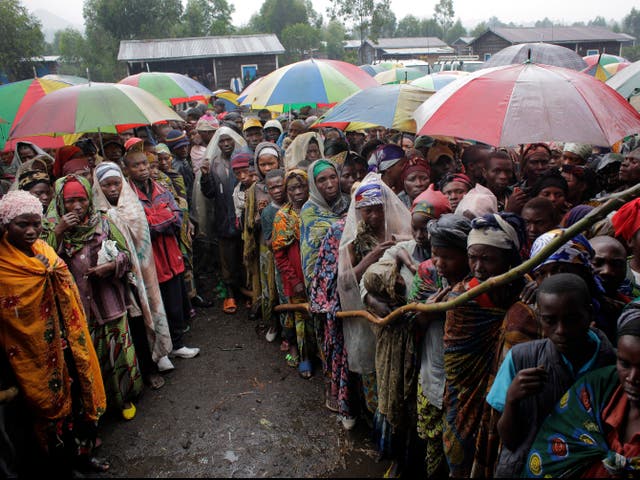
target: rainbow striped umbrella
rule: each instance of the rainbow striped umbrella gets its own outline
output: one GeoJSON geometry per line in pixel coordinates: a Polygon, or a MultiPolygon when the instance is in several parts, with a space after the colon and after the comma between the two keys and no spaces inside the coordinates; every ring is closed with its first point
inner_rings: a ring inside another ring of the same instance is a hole
{"type": "Polygon", "coordinates": [[[632,65],[628,62],[621,62],[619,63],[614,63],[608,64],[603,66],[604,70],[605,70],[612,76],[616,74],[630,65],[632,65]]]}
{"type": "Polygon", "coordinates": [[[93,83],[86,85],[80,85],[62,89],[45,96],[35,103],[13,127],[10,133],[11,138],[38,135],[56,136],[70,133],[101,132],[115,133],[119,130],[157,123],[169,120],[183,121],[178,114],[151,94],[139,88],[121,84],[99,83],[93,83]]]}
{"type": "Polygon", "coordinates": [[[399,67],[376,74],[373,78],[380,84],[391,84],[408,83],[421,77],[425,74],[421,71],[410,67],[399,67]]]}
{"type": "Polygon", "coordinates": [[[408,83],[415,86],[417,86],[429,90],[436,91],[440,89],[460,77],[455,75],[437,74],[430,74],[418,78],[408,83]]]}
{"type": "Polygon", "coordinates": [[[379,85],[373,78],[357,66],[336,60],[312,59],[298,62],[282,67],[259,79],[247,87],[241,94],[238,99],[242,105],[264,106],[285,105],[285,110],[303,105],[332,105],[342,100],[357,91],[379,85]]]}
{"type": "Polygon", "coordinates": [[[597,64],[603,65],[607,65],[612,63],[629,62],[624,57],[603,53],[604,54],[599,54],[584,56],[583,59],[589,67],[597,64]]]}
{"type": "Polygon", "coordinates": [[[143,72],[138,74],[129,76],[121,80],[117,83],[138,87],[150,93],[168,105],[174,105],[191,101],[202,101],[206,103],[212,95],[211,91],[203,85],[187,76],[180,74],[168,72],[143,72]]]}
{"type": "MultiPolygon", "coordinates": [[[[21,119],[27,110],[41,98],[50,93],[70,86],[69,84],[59,81],[40,78],[29,79],[3,85],[0,86],[0,116],[7,122],[0,125],[0,150],[11,150],[15,148],[14,142],[7,142],[8,135],[12,125],[21,119]]],[[[41,148],[57,148],[64,145],[64,141],[62,138],[50,139],[35,139],[25,138],[21,140],[37,143],[41,148]]]]}
{"type": "Polygon", "coordinates": [[[89,79],[77,76],[69,75],[47,74],[42,77],[43,79],[50,80],[54,80],[69,84],[70,85],[78,85],[85,84],[89,83],[89,79]]]}

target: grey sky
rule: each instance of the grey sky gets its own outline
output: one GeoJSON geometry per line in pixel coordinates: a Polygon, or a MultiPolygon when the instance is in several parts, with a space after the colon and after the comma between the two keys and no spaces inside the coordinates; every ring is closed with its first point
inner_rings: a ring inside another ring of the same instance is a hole
{"type": "MultiPolygon", "coordinates": [[[[508,0],[454,0],[454,7],[456,15],[468,29],[481,21],[497,15],[502,21],[526,24],[545,17],[562,22],[587,21],[599,16],[620,21],[637,4],[637,0],[617,0],[606,2],[599,0],[538,0],[529,2],[508,0]]],[[[21,0],[29,10],[44,9],[75,24],[82,24],[82,0],[21,0]]],[[[430,0],[418,2],[411,0],[391,0],[392,9],[399,20],[409,13],[419,17],[431,17],[437,0],[430,0]]],[[[228,0],[237,7],[233,17],[233,23],[239,25],[247,23],[251,15],[259,10],[264,0],[228,0]]],[[[330,0],[312,0],[315,9],[326,17],[326,9],[330,4],[330,0]]]]}

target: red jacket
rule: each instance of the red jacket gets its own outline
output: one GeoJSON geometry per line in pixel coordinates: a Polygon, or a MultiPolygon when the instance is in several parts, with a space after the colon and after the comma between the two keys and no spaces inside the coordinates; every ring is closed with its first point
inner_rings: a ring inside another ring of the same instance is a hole
{"type": "Polygon", "coordinates": [[[183,256],[176,237],[179,233],[182,223],[183,213],[170,192],[156,182],[150,179],[152,191],[150,199],[132,180],[130,184],[143,206],[149,226],[151,237],[153,254],[159,283],[168,281],[185,270],[183,256]]]}

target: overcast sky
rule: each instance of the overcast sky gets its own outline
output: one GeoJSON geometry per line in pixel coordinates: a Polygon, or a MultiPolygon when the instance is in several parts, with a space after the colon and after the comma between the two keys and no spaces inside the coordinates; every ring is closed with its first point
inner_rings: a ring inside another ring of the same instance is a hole
{"type": "MultiPolygon", "coordinates": [[[[524,1],[502,0],[454,0],[455,13],[467,28],[471,28],[481,21],[496,15],[501,21],[525,24],[546,17],[558,21],[569,23],[576,21],[587,21],[599,16],[620,21],[631,9],[638,4],[637,0],[615,0],[607,2],[600,0],[546,0],[524,1]]],[[[82,10],[83,0],[21,0],[29,10],[44,9],[75,24],[83,24],[82,10]]],[[[391,0],[392,9],[399,20],[409,13],[419,17],[431,17],[437,0],[418,1],[410,0],[391,0]]],[[[237,8],[233,16],[233,24],[238,25],[246,24],[253,13],[257,12],[264,0],[227,0],[237,8]]],[[[312,0],[315,9],[326,17],[326,10],[330,5],[330,0],[312,0]]],[[[153,21],[153,19],[144,19],[144,21],[153,21]]]]}

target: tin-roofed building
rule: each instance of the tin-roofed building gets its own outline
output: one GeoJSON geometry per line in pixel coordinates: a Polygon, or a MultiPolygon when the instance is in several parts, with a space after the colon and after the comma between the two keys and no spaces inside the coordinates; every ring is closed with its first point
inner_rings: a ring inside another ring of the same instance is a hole
{"type": "Polygon", "coordinates": [[[258,34],[256,35],[240,35],[161,39],[121,41],[117,60],[126,62],[129,74],[135,74],[144,71],[162,71],[182,73],[196,78],[211,89],[222,88],[230,88],[231,80],[239,77],[245,85],[259,76],[263,76],[278,68],[278,56],[286,51],[275,34],[258,34]]]}
{"type": "MultiPolygon", "coordinates": [[[[362,46],[362,61],[369,64],[380,60],[395,60],[415,58],[428,61],[434,60],[440,56],[453,54],[454,50],[443,41],[436,37],[401,37],[397,38],[380,38],[375,42],[367,38],[362,46]]],[[[358,50],[361,46],[361,42],[357,40],[346,41],[345,49],[351,49],[358,50]]]]}
{"type": "Polygon", "coordinates": [[[479,56],[481,60],[488,60],[491,56],[504,48],[516,44],[542,42],[563,46],[572,49],[581,56],[604,53],[620,55],[622,46],[633,43],[635,37],[622,33],[616,33],[605,27],[589,26],[577,26],[573,27],[526,27],[522,28],[500,27],[490,28],[472,41],[469,45],[472,49],[472,53],[479,56]]]}

